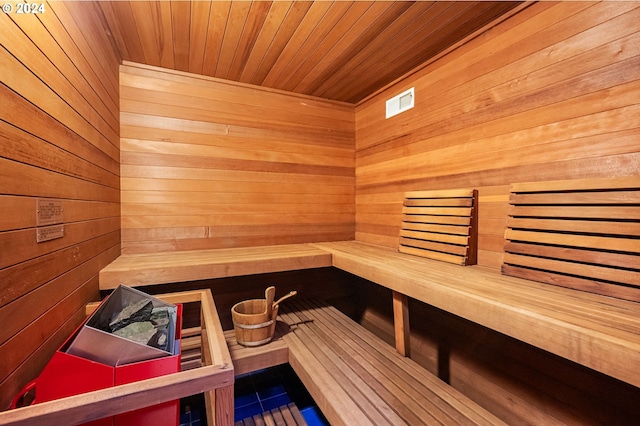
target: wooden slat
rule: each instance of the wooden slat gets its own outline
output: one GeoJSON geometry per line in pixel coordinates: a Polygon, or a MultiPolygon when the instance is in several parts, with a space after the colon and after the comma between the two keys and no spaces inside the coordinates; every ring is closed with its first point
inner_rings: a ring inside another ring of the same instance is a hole
{"type": "Polygon", "coordinates": [[[464,206],[466,207],[470,207],[473,201],[469,198],[438,199],[420,198],[413,199],[406,197],[403,206],[408,207],[424,207],[435,206],[460,207],[464,206]]]}
{"type": "Polygon", "coordinates": [[[624,299],[634,301],[640,300],[637,287],[629,287],[618,285],[611,285],[610,283],[587,278],[558,274],[552,271],[543,271],[530,269],[512,265],[505,264],[502,269],[504,274],[529,280],[538,281],[569,288],[609,296],[615,298],[624,299]]]}
{"type": "Polygon", "coordinates": [[[576,235],[546,232],[524,231],[509,229],[505,234],[506,239],[514,241],[527,241],[533,243],[578,247],[604,250],[640,253],[640,246],[636,240],[617,237],[607,237],[587,235],[576,235]]]}
{"type": "MultiPolygon", "coordinates": [[[[409,231],[402,229],[399,235],[407,240],[412,239],[424,241],[431,241],[451,244],[464,246],[465,250],[468,243],[469,237],[468,235],[450,235],[437,233],[418,231],[409,231]]],[[[457,251],[456,247],[451,248],[457,251]]]]}
{"type": "Polygon", "coordinates": [[[507,227],[514,229],[531,229],[551,231],[562,231],[574,233],[596,234],[607,235],[627,235],[640,236],[640,223],[634,222],[618,221],[618,222],[598,220],[599,221],[577,220],[546,218],[543,220],[535,218],[509,217],[507,220],[507,227]]]}
{"type": "Polygon", "coordinates": [[[434,242],[401,237],[399,241],[401,245],[401,250],[416,249],[421,249],[428,250],[456,255],[459,257],[458,261],[462,264],[467,253],[467,246],[460,246],[451,244],[434,242]]]}
{"type": "Polygon", "coordinates": [[[464,256],[459,256],[441,252],[422,249],[409,246],[402,246],[399,248],[399,252],[432,259],[456,264],[464,266],[465,262],[464,256]]]}
{"type": "MultiPolygon", "coordinates": [[[[604,178],[592,178],[569,181],[564,180],[558,181],[528,182],[514,183],[512,186],[512,193],[519,193],[552,192],[591,191],[597,191],[601,190],[610,191],[614,190],[614,196],[618,191],[632,188],[637,189],[639,185],[638,175],[633,175],[629,176],[624,176],[604,178]]],[[[634,198],[637,198],[637,192],[634,198]]]]}
{"type": "Polygon", "coordinates": [[[640,283],[640,269],[635,267],[640,260],[640,246],[638,239],[640,220],[640,179],[626,178],[615,179],[566,181],[564,186],[558,182],[550,182],[547,189],[544,182],[513,185],[510,201],[508,228],[505,233],[505,251],[503,271],[517,276],[599,293],[634,298],[633,293],[640,283]]]}
{"type": "Polygon", "coordinates": [[[525,243],[519,243],[510,241],[505,244],[505,252],[510,253],[537,256],[591,264],[607,265],[612,267],[625,268],[633,268],[639,257],[634,254],[626,254],[618,252],[605,252],[586,249],[541,245],[533,245],[525,243]]]}
{"type": "Polygon", "coordinates": [[[439,216],[417,215],[409,215],[405,214],[401,216],[403,222],[420,223],[429,223],[451,225],[470,226],[470,217],[454,216],[439,216]]]}
{"type": "Polygon", "coordinates": [[[527,204],[544,205],[548,204],[557,205],[573,205],[592,204],[596,197],[599,204],[614,204],[618,205],[633,204],[640,204],[640,196],[637,191],[613,190],[610,187],[608,190],[595,192],[591,191],[582,191],[564,192],[561,198],[557,197],[555,193],[548,194],[548,191],[544,193],[512,193],[510,197],[511,204],[527,204]]]}
{"type": "Polygon", "coordinates": [[[459,259],[462,263],[467,252],[467,246],[460,246],[449,244],[438,243],[429,241],[417,240],[409,238],[405,238],[401,237],[400,240],[403,249],[407,249],[412,248],[429,250],[438,251],[455,255],[459,256],[461,258],[459,259]]]}
{"type": "MultiPolygon", "coordinates": [[[[610,281],[618,283],[640,287],[640,267],[633,270],[626,270],[618,268],[610,268],[591,264],[566,262],[564,259],[559,260],[519,255],[509,253],[505,253],[504,262],[507,264],[518,265],[522,267],[551,271],[555,273],[587,277],[598,280],[610,281]]],[[[628,266],[633,266],[633,263],[628,266]]]]}
{"type": "Polygon", "coordinates": [[[471,208],[463,208],[441,207],[413,207],[405,206],[402,210],[402,214],[408,214],[442,216],[469,216],[471,212],[471,208]]]}
{"type": "Polygon", "coordinates": [[[640,220],[640,207],[619,205],[613,206],[603,206],[599,204],[597,194],[592,202],[599,205],[583,206],[565,206],[561,204],[557,206],[531,206],[527,205],[519,206],[516,212],[510,212],[514,216],[560,218],[579,218],[601,219],[605,220],[614,217],[619,220],[632,220],[636,221],[640,220]]]}
{"type": "Polygon", "coordinates": [[[303,417],[298,408],[292,403],[291,402],[288,406],[298,426],[305,426],[306,422],[303,417]]]}
{"type": "MultiPolygon", "coordinates": [[[[405,200],[411,200],[415,199],[424,200],[424,202],[430,202],[427,200],[436,200],[437,205],[444,205],[440,203],[446,203],[448,198],[456,199],[473,198],[473,190],[467,189],[447,189],[443,190],[410,191],[405,193],[405,200]]],[[[448,200],[457,203],[461,202],[465,203],[467,201],[461,200],[448,200]]]]}
{"type": "Polygon", "coordinates": [[[403,230],[421,231],[435,233],[451,234],[464,235],[468,235],[468,226],[446,225],[427,223],[415,222],[417,223],[409,222],[405,220],[403,224],[403,230]]]}
{"type": "Polygon", "coordinates": [[[399,251],[405,253],[463,265],[468,264],[475,264],[477,260],[477,191],[470,189],[455,189],[453,190],[413,191],[405,193],[405,200],[402,208],[403,220],[399,235],[399,251]]]}

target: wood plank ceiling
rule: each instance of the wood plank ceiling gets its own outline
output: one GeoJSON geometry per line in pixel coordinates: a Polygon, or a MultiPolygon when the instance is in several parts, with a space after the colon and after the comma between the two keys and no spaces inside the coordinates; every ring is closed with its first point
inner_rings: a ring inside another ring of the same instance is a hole
{"type": "Polygon", "coordinates": [[[521,2],[487,1],[334,1],[135,1],[97,2],[104,15],[108,33],[112,36],[123,60],[131,61],[352,103],[356,103],[512,9],[521,2]]]}

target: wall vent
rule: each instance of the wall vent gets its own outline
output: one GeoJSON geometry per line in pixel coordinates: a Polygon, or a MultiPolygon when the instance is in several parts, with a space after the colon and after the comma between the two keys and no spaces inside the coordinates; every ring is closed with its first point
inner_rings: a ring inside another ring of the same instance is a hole
{"type": "Polygon", "coordinates": [[[413,108],[415,99],[414,88],[412,87],[406,91],[386,101],[386,117],[387,119],[407,110],[413,108]]]}

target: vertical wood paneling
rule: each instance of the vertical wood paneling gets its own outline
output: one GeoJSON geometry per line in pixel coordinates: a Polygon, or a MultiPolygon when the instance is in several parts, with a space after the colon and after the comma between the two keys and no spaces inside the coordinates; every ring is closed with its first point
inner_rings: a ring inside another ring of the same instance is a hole
{"type": "Polygon", "coordinates": [[[640,102],[640,4],[631,2],[617,3],[563,3],[536,4],[377,96],[358,106],[356,112],[356,239],[391,246],[398,245],[399,214],[403,191],[473,187],[479,189],[479,265],[499,268],[503,252],[503,237],[509,184],[515,182],[640,174],[640,102]],[[412,85],[416,88],[416,108],[388,120],[384,119],[384,101],[412,85]]]}
{"type": "Polygon", "coordinates": [[[353,106],[225,82],[204,77],[127,63],[121,67],[122,227],[122,252],[147,252],[293,243],[354,238],[354,113],[353,106]]]}
{"type": "Polygon", "coordinates": [[[98,271],[120,254],[120,220],[118,55],[108,38],[93,3],[54,2],[45,4],[45,12],[39,15],[1,14],[0,19],[0,148],[0,227],[0,321],[4,324],[0,337],[0,408],[7,408],[10,400],[25,383],[36,376],[57,348],[83,318],[85,303],[98,297],[98,271]],[[62,201],[65,232],[64,237],[41,243],[36,242],[36,200],[39,196],[62,201]]]}

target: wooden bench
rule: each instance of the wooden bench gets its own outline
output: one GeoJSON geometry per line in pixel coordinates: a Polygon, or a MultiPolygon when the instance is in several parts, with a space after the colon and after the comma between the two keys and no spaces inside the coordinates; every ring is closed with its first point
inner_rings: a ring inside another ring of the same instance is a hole
{"type": "Polygon", "coordinates": [[[99,276],[100,290],[114,289],[122,283],[132,287],[216,278],[325,267],[331,266],[331,254],[307,244],[287,245],[169,252],[136,254],[124,254],[101,270],[99,276]]]}
{"type": "Polygon", "coordinates": [[[324,414],[332,425],[439,424],[481,424],[492,425],[503,424],[500,420],[436,377],[411,360],[399,354],[390,346],[331,306],[317,302],[299,300],[283,305],[281,319],[291,326],[291,331],[282,337],[289,349],[289,362],[324,414]]]}
{"type": "Polygon", "coordinates": [[[280,307],[279,324],[280,330],[272,342],[262,347],[248,348],[237,345],[233,331],[225,333],[236,372],[241,371],[246,372],[288,362],[292,367],[322,411],[332,425],[439,424],[479,424],[492,425],[503,424],[500,420],[430,373],[410,359],[402,356],[386,343],[333,307],[318,301],[302,300],[291,300],[280,307]]]}
{"type": "MultiPolygon", "coordinates": [[[[395,301],[397,342],[408,344],[408,331],[406,297],[411,297],[631,384],[640,388],[640,370],[634,367],[640,364],[640,303],[583,292],[509,276],[477,266],[464,267],[401,253],[394,249],[355,241],[214,250],[180,253],[164,253],[153,255],[123,255],[100,273],[100,288],[109,288],[120,282],[132,285],[142,285],[276,271],[333,266],[393,290],[395,301]],[[159,258],[162,264],[154,263],[159,258]]],[[[408,354],[408,346],[403,350],[399,346],[400,352],[408,354]]]]}
{"type": "MultiPolygon", "coordinates": [[[[351,241],[313,244],[317,247],[332,253],[334,266],[388,288],[398,293],[421,301],[530,344],[636,386],[640,388],[640,303],[589,293],[504,275],[478,266],[465,267],[399,253],[393,249],[360,242],[351,241]]],[[[409,327],[397,323],[396,330],[409,327]]],[[[396,320],[403,315],[396,315],[396,320]]]]}
{"type": "Polygon", "coordinates": [[[224,333],[234,367],[236,376],[256,371],[262,369],[288,363],[289,359],[289,350],[287,345],[281,337],[288,331],[287,327],[284,323],[278,322],[273,340],[269,344],[255,347],[246,347],[237,343],[234,330],[229,330],[224,333]]]}

